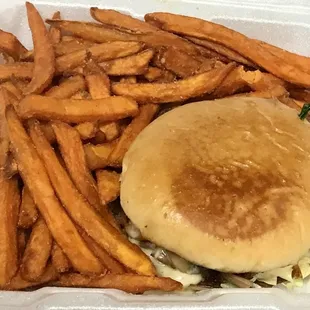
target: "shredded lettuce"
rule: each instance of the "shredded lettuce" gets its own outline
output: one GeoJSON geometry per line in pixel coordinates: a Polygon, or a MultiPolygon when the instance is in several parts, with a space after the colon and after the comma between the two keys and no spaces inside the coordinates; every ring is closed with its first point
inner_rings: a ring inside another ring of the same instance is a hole
{"type": "Polygon", "coordinates": [[[190,286],[199,284],[202,280],[203,279],[201,274],[199,273],[196,274],[186,273],[180,271],[172,268],[162,263],[153,257],[152,254],[153,251],[142,247],[139,241],[129,237],[129,241],[139,246],[143,252],[147,255],[148,255],[155,267],[158,275],[164,277],[168,277],[173,279],[181,283],[182,283],[183,287],[185,288],[190,286]]]}
{"type": "Polygon", "coordinates": [[[292,288],[299,287],[303,286],[304,282],[304,279],[310,275],[310,251],[305,256],[300,259],[296,265],[289,265],[285,267],[279,268],[274,269],[269,271],[259,273],[254,276],[251,280],[254,282],[257,280],[273,286],[277,285],[278,281],[278,277],[286,282],[281,283],[288,288],[292,288]],[[296,269],[297,266],[299,269],[300,273],[294,275],[294,268],[296,269]]]}

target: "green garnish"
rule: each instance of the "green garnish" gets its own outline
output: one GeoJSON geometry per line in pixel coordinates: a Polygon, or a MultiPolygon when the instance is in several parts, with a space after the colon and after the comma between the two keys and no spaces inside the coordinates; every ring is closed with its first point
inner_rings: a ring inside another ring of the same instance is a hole
{"type": "Polygon", "coordinates": [[[307,104],[304,104],[302,108],[300,113],[298,115],[301,120],[304,120],[307,116],[307,115],[310,110],[310,105],[309,103],[305,103],[307,104]]]}

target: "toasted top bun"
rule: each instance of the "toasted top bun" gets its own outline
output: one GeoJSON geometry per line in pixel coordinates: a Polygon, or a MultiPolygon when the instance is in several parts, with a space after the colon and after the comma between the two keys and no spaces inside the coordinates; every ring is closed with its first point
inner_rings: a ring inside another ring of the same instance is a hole
{"type": "Polygon", "coordinates": [[[296,111],[274,100],[242,97],[193,103],[174,109],[155,120],[139,135],[124,158],[121,191],[121,203],[126,214],[141,231],[143,236],[160,246],[164,247],[197,264],[213,269],[229,272],[255,272],[264,271],[294,263],[310,249],[310,124],[299,119],[296,111]]]}

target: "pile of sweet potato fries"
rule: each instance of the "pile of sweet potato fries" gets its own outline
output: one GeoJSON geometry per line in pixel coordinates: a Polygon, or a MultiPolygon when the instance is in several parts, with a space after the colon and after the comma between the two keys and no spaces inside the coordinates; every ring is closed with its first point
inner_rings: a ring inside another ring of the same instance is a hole
{"type": "Polygon", "coordinates": [[[171,291],[181,289],[182,285],[172,279],[157,277],[155,267],[141,249],[129,241],[107,205],[119,197],[119,180],[123,157],[137,135],[156,117],[168,109],[199,100],[210,100],[230,96],[248,96],[278,99],[298,111],[310,97],[310,58],[294,54],[271,45],[245,36],[223,26],[199,19],[167,13],[151,13],[146,15],[144,21],[110,10],[91,8],[90,13],[97,23],[62,20],[58,11],[48,20],[49,30],[35,7],[27,1],[26,6],[33,42],[33,50],[27,50],[13,34],[0,30],[0,50],[6,60],[0,66],[0,263],[0,285],[2,289],[13,290],[39,287],[43,285],[114,288],[133,293],[142,293],[148,290],[171,291]]]}

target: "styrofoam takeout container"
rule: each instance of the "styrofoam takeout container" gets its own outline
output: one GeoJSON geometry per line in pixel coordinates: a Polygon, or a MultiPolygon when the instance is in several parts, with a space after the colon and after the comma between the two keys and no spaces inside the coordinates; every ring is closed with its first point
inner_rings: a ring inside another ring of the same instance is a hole
{"type": "MultiPolygon", "coordinates": [[[[194,16],[218,22],[237,30],[251,37],[256,38],[310,57],[310,0],[208,0],[74,0],[52,1],[43,1],[32,1],[44,17],[50,17],[54,11],[60,10],[63,18],[82,20],[91,20],[87,8],[93,6],[115,9],[142,18],[146,12],[164,11],[194,16]]],[[[186,293],[166,294],[148,294],[139,296],[131,295],[115,290],[54,288],[43,288],[33,292],[0,292],[0,310],[13,310],[21,309],[25,310],[36,309],[70,310],[129,309],[225,309],[256,309],[282,309],[286,310],[299,309],[310,309],[310,283],[297,291],[291,292],[277,288],[267,289],[215,289],[193,294],[186,293]]],[[[23,0],[0,0],[0,28],[14,33],[27,47],[32,48],[31,37],[27,22],[25,9],[23,0]]]]}

